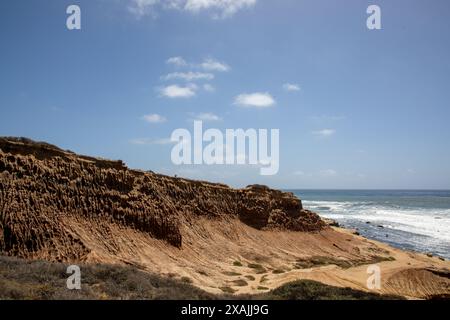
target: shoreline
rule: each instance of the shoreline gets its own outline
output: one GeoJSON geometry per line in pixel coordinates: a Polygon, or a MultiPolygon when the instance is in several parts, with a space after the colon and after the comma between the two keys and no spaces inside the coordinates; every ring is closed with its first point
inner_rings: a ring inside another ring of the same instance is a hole
{"type": "Polygon", "coordinates": [[[382,243],[391,247],[402,251],[409,252],[415,254],[421,254],[425,255],[429,257],[436,257],[443,261],[450,261],[450,258],[443,256],[438,253],[430,251],[425,251],[417,249],[405,247],[392,241],[390,242],[382,240],[372,236],[366,234],[363,230],[346,226],[338,221],[337,220],[325,217],[320,214],[319,215],[329,226],[336,227],[340,229],[349,231],[353,234],[361,236],[368,240],[374,241],[380,243],[382,243]]]}
{"type": "Polygon", "coordinates": [[[359,190],[345,191],[336,190],[326,191],[302,191],[298,190],[293,193],[302,197],[304,207],[316,212],[322,217],[330,218],[335,220],[347,228],[355,229],[360,233],[368,238],[387,243],[398,248],[419,252],[430,253],[450,260],[450,237],[450,191],[424,191],[402,190],[388,191],[384,190],[370,191],[359,190]]]}
{"type": "Polygon", "coordinates": [[[377,248],[389,253],[389,259],[371,264],[364,263],[348,268],[343,268],[336,264],[314,267],[310,269],[287,273],[275,281],[270,288],[274,289],[287,283],[301,279],[313,280],[328,285],[342,287],[346,287],[367,292],[373,292],[390,295],[390,294],[399,295],[409,299],[426,299],[427,295],[431,296],[433,291],[440,287],[438,295],[450,295],[450,261],[446,259],[424,253],[401,249],[393,247],[389,244],[379,241],[366,238],[363,236],[355,234],[355,230],[341,227],[331,226],[333,230],[341,234],[359,239],[366,243],[373,244],[377,248]],[[368,272],[367,267],[374,264],[379,265],[381,272],[381,288],[378,290],[372,290],[367,287],[368,272]]]}

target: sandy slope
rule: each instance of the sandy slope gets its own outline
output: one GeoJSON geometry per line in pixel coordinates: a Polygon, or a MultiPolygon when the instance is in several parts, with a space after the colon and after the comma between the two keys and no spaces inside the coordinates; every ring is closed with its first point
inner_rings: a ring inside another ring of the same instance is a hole
{"type": "Polygon", "coordinates": [[[415,298],[424,298],[429,295],[450,294],[450,282],[449,278],[450,262],[416,253],[402,251],[381,243],[353,235],[351,231],[339,228],[329,228],[317,233],[290,232],[284,231],[260,231],[246,225],[235,219],[220,221],[201,218],[194,224],[184,227],[183,234],[185,241],[181,249],[168,245],[164,241],[156,240],[132,229],[111,227],[109,236],[94,232],[86,233],[86,226],[79,225],[74,221],[67,221],[67,225],[82,238],[84,243],[89,243],[91,252],[86,259],[91,262],[125,263],[137,266],[145,270],[162,274],[172,277],[189,277],[194,285],[213,293],[232,290],[236,293],[258,293],[297,279],[307,279],[316,280],[326,284],[353,288],[367,291],[368,265],[375,263],[381,268],[381,290],[375,290],[380,293],[392,293],[415,298]],[[297,260],[307,261],[314,257],[321,257],[325,264],[309,268],[297,268],[297,260]],[[440,275],[431,271],[440,270],[440,275]],[[339,261],[333,264],[333,258],[339,261]],[[389,259],[394,261],[380,261],[389,259]]]}

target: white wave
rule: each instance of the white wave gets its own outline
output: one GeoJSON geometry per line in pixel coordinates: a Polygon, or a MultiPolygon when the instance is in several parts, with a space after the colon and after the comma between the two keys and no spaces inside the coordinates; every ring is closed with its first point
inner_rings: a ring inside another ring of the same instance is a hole
{"type": "Polygon", "coordinates": [[[308,201],[303,201],[304,207],[317,212],[325,217],[338,220],[346,219],[351,220],[368,221],[372,223],[378,223],[387,228],[395,229],[420,235],[424,235],[450,243],[450,209],[437,209],[421,208],[423,209],[401,208],[382,205],[378,205],[373,202],[308,201]]]}
{"type": "Polygon", "coordinates": [[[450,217],[445,217],[440,213],[433,210],[409,210],[372,208],[361,214],[351,215],[351,218],[363,221],[377,222],[383,225],[388,224],[390,228],[422,235],[424,235],[450,242],[450,217]],[[439,219],[434,218],[438,215],[442,217],[439,219]]]}
{"type": "Polygon", "coordinates": [[[317,209],[323,209],[331,211],[338,211],[342,210],[349,209],[358,203],[353,202],[349,202],[329,201],[308,201],[304,200],[306,201],[302,201],[304,207],[312,210],[317,209]]]}

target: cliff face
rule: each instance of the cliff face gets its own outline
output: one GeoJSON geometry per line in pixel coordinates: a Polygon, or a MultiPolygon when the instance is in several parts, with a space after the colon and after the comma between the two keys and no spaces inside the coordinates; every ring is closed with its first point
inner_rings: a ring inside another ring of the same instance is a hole
{"type": "Polygon", "coordinates": [[[381,292],[422,298],[432,295],[448,294],[448,261],[402,251],[353,235],[351,231],[327,227],[317,215],[302,208],[301,201],[292,194],[254,185],[241,189],[233,189],[224,185],[170,177],[149,172],[130,170],[120,161],[113,161],[78,155],[51,145],[18,138],[0,138],[0,254],[52,261],[124,264],[134,266],[141,270],[165,276],[191,280],[194,285],[210,292],[261,293],[261,288],[272,289],[290,281],[304,279],[319,281],[329,285],[350,287],[360,290],[367,290],[367,269],[362,265],[379,264],[383,269],[381,292]]]}
{"type": "Polygon", "coordinates": [[[316,214],[303,209],[300,200],[291,194],[256,185],[241,189],[233,189],[224,185],[169,177],[149,172],[130,170],[120,161],[112,161],[77,155],[48,144],[19,138],[0,138],[0,250],[9,255],[44,258],[51,260],[82,260],[91,250],[67,221],[77,221],[89,228],[90,226],[107,238],[110,224],[148,234],[155,238],[164,240],[172,246],[183,247],[182,226],[194,225],[199,217],[222,220],[237,218],[253,228],[265,230],[319,231],[326,227],[316,214]]]}

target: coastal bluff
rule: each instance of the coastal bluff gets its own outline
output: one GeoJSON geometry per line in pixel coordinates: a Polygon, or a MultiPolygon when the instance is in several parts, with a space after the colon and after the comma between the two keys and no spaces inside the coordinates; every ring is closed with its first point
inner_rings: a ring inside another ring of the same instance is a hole
{"type": "MultiPolygon", "coordinates": [[[[262,185],[251,185],[242,189],[234,189],[222,184],[197,181],[130,169],[122,162],[80,155],[43,142],[37,142],[24,138],[0,138],[0,255],[32,261],[40,260],[55,264],[75,264],[94,269],[106,264],[115,270],[127,267],[166,279],[175,279],[192,285],[213,294],[260,294],[298,280],[316,281],[326,285],[384,294],[424,299],[439,297],[448,297],[450,285],[450,262],[426,255],[393,248],[386,244],[367,239],[329,222],[303,207],[301,201],[291,193],[274,190],[262,185]],[[380,289],[374,291],[367,288],[368,267],[374,264],[378,265],[382,273],[380,289]]],[[[111,283],[123,284],[123,279],[112,273],[111,283]]],[[[12,282],[3,281],[3,288],[12,282]]],[[[102,281],[95,286],[105,286],[102,281]]],[[[14,276],[12,270],[7,276],[14,276]]]]}
{"type": "MultiPolygon", "coordinates": [[[[304,209],[300,200],[291,193],[274,190],[258,185],[252,185],[242,189],[234,189],[225,185],[172,177],[154,173],[128,169],[122,161],[114,161],[75,154],[47,143],[37,142],[24,138],[0,138],[0,251],[10,255],[26,258],[42,258],[52,261],[85,260],[91,249],[87,242],[88,236],[80,236],[79,228],[100,234],[105,240],[111,238],[110,225],[147,234],[156,239],[163,240],[175,248],[182,248],[184,243],[182,229],[196,224],[200,217],[224,221],[235,218],[247,225],[258,230],[283,230],[313,232],[322,230],[327,227],[317,214],[304,209]]],[[[112,252],[116,249],[112,240],[107,245],[112,252]]]]}

